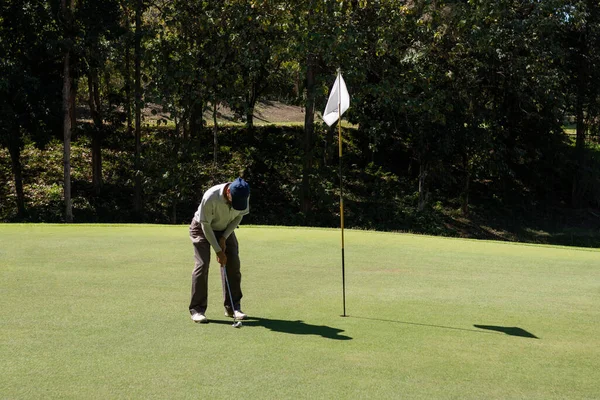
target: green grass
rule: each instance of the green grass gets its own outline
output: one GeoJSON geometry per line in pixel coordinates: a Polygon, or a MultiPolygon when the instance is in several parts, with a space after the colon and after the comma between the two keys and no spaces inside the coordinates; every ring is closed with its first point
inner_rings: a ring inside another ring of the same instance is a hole
{"type": "Polygon", "coordinates": [[[214,321],[206,325],[192,324],[187,310],[193,254],[185,226],[95,225],[4,225],[0,226],[0,398],[12,399],[86,398],[179,399],[183,398],[356,399],[360,398],[451,399],[598,399],[600,376],[600,252],[596,250],[437,238],[404,234],[346,231],[347,318],[342,318],[339,230],[279,228],[242,226],[238,231],[243,273],[244,309],[251,317],[239,331],[222,314],[219,268],[211,267],[208,317],[214,321]]]}

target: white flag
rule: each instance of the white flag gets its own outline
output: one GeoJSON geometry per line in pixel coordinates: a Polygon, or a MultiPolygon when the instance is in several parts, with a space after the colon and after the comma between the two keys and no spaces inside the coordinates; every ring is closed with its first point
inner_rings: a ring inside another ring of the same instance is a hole
{"type": "Polygon", "coordinates": [[[349,108],[350,98],[346,85],[340,73],[339,73],[331,90],[327,104],[323,115],[323,119],[327,124],[329,126],[333,125],[344,112],[349,108]]]}

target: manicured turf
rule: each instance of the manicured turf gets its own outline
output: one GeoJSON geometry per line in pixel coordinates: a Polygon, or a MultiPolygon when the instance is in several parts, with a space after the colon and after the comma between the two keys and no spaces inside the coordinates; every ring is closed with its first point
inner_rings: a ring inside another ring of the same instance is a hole
{"type": "Polygon", "coordinates": [[[208,317],[213,321],[206,325],[192,324],[187,310],[193,255],[186,226],[32,225],[0,225],[0,398],[17,399],[83,398],[177,399],[181,398],[316,399],[394,398],[417,399],[590,399],[600,397],[600,252],[596,250],[449,239],[404,234],[346,231],[347,318],[342,318],[340,230],[242,226],[238,231],[243,272],[244,310],[252,317],[238,330],[222,314],[219,270],[212,264],[208,317]]]}

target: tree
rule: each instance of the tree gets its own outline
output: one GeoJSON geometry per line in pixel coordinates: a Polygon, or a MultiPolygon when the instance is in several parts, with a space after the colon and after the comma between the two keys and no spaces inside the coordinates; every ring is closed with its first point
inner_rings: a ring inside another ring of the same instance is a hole
{"type": "Polygon", "coordinates": [[[3,56],[0,60],[0,139],[0,145],[9,149],[17,199],[17,218],[24,218],[27,212],[24,188],[23,167],[21,161],[21,153],[25,140],[33,140],[39,147],[43,147],[57,130],[60,123],[56,117],[58,113],[56,100],[59,92],[59,66],[54,55],[58,41],[57,30],[53,20],[50,5],[45,2],[30,2],[25,8],[20,1],[6,1],[0,8],[0,52],[3,56]]]}
{"type": "Polygon", "coordinates": [[[72,48],[75,28],[72,9],[73,5],[73,0],[61,0],[61,20],[64,34],[63,45],[63,85],[62,96],[63,118],[63,137],[64,143],[63,158],[64,178],[63,182],[65,214],[65,221],[69,223],[73,222],[73,215],[71,195],[71,165],[70,161],[71,153],[71,146],[72,124],[74,104],[74,97],[72,91],[73,81],[71,67],[72,48]]]}
{"type": "Polygon", "coordinates": [[[144,9],[144,5],[143,0],[136,0],[135,7],[135,25],[134,48],[134,60],[135,108],[135,143],[134,166],[135,171],[134,204],[134,211],[137,220],[141,220],[143,211],[142,186],[141,153],[141,121],[142,99],[141,71],[142,53],[142,16],[144,9]]]}
{"type": "MultiPolygon", "coordinates": [[[[425,2],[414,2],[400,7],[392,1],[368,2],[363,12],[357,17],[355,30],[359,50],[356,54],[357,62],[362,68],[356,69],[354,78],[358,89],[354,96],[353,121],[360,124],[360,130],[370,137],[372,155],[384,149],[396,151],[412,158],[418,165],[418,208],[422,210],[428,199],[429,175],[439,167],[445,152],[450,150],[448,137],[445,133],[446,115],[450,110],[447,70],[447,62],[444,58],[443,41],[435,39],[443,36],[443,25],[440,21],[437,3],[428,6],[425,2]]],[[[396,158],[394,169],[399,168],[401,158],[396,158]]]]}
{"type": "Polygon", "coordinates": [[[236,33],[229,36],[229,48],[233,50],[232,63],[233,86],[227,102],[236,112],[244,118],[248,129],[253,127],[255,105],[259,98],[265,91],[271,82],[269,78],[272,74],[277,74],[283,63],[289,59],[287,36],[290,16],[285,7],[285,2],[279,1],[255,0],[251,1],[230,1],[227,8],[228,19],[233,22],[228,26],[228,30],[236,33]]]}
{"type": "MultiPolygon", "coordinates": [[[[334,49],[339,39],[340,30],[332,20],[336,15],[338,5],[333,2],[323,2],[312,0],[306,0],[293,4],[293,17],[290,21],[292,32],[290,36],[293,48],[292,52],[297,59],[304,77],[303,83],[304,97],[303,101],[305,116],[303,137],[301,141],[304,151],[302,167],[302,177],[300,193],[300,208],[306,219],[311,207],[311,177],[313,173],[315,124],[314,118],[317,99],[324,98],[325,82],[324,70],[335,71],[339,65],[336,61],[337,53],[334,49]]],[[[291,12],[292,6],[287,9],[291,12]]],[[[327,77],[335,75],[331,73],[327,77]]]]}
{"type": "Polygon", "coordinates": [[[572,0],[563,2],[556,10],[556,16],[559,20],[565,49],[564,59],[565,73],[570,77],[567,93],[572,94],[572,112],[575,116],[576,128],[575,159],[575,171],[572,182],[572,195],[571,202],[572,206],[578,208],[583,206],[583,200],[588,189],[585,183],[585,179],[587,163],[585,154],[586,138],[589,129],[600,116],[600,108],[598,96],[600,92],[599,82],[600,75],[600,5],[597,1],[589,0],[572,0]]]}
{"type": "Polygon", "coordinates": [[[550,159],[551,144],[560,133],[560,76],[552,56],[557,50],[545,43],[553,30],[546,5],[541,2],[519,3],[508,0],[499,2],[414,1],[399,7],[393,2],[374,2],[356,19],[361,70],[356,70],[357,91],[354,96],[353,119],[370,138],[373,151],[385,148],[385,154],[405,154],[413,159],[408,165],[409,172],[414,161],[418,168],[418,209],[425,209],[432,188],[450,190],[458,180],[462,181],[459,191],[463,213],[468,213],[470,184],[473,175],[494,177],[493,181],[501,187],[520,178],[528,186],[535,181],[533,171],[541,171],[537,167],[550,159]]]}
{"type": "MultiPolygon", "coordinates": [[[[112,110],[110,105],[112,89],[110,64],[115,50],[117,41],[125,32],[120,23],[121,14],[118,0],[111,0],[99,2],[90,0],[80,0],[76,15],[75,15],[80,27],[79,31],[83,64],[81,67],[85,72],[87,83],[88,104],[93,123],[93,129],[91,130],[92,142],[92,182],[96,194],[100,193],[102,182],[102,143],[106,133],[106,129],[104,125],[104,120],[109,117],[112,110]]],[[[116,119],[117,123],[122,122],[116,119]]]]}

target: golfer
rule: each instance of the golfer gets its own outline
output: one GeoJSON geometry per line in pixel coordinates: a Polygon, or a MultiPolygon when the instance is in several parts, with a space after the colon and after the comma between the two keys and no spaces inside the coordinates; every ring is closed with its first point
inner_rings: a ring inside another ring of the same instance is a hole
{"type": "Polygon", "coordinates": [[[240,320],[247,318],[240,308],[240,302],[242,298],[240,263],[237,238],[234,232],[242,220],[243,216],[249,213],[249,198],[250,188],[247,182],[240,177],[232,182],[220,184],[212,187],[206,191],[190,225],[190,236],[194,247],[195,265],[192,276],[191,301],[189,307],[191,318],[194,322],[203,323],[209,322],[206,316],[208,293],[208,277],[211,248],[215,251],[217,260],[222,265],[226,265],[226,271],[231,291],[232,305],[224,280],[223,270],[221,273],[224,299],[225,315],[240,320]]]}

